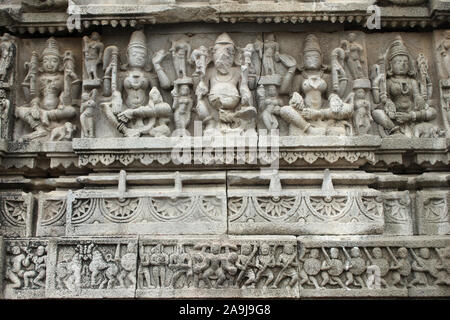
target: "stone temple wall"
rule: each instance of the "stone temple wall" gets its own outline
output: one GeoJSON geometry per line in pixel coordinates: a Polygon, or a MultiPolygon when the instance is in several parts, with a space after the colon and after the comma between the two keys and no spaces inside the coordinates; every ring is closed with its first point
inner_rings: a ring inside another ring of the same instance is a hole
{"type": "Polygon", "coordinates": [[[323,298],[450,297],[450,0],[269,1],[111,1],[0,1],[0,297],[6,299],[75,298],[323,298]]]}

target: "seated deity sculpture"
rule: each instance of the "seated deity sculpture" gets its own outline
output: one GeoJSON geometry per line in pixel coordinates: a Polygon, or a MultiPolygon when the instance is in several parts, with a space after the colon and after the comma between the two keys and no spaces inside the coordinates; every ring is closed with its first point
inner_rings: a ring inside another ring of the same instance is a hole
{"type": "MultiPolygon", "coordinates": [[[[429,99],[431,95],[422,89],[428,86],[427,80],[419,80],[418,74],[415,67],[413,58],[406,47],[401,37],[397,37],[389,46],[384,57],[381,58],[380,65],[373,69],[379,71],[372,74],[372,89],[375,103],[378,103],[378,107],[372,113],[373,119],[379,126],[381,136],[413,137],[425,137],[432,138],[440,135],[440,130],[431,129],[435,126],[431,123],[424,127],[428,128],[424,134],[422,126],[420,130],[415,130],[415,126],[425,122],[433,121],[436,117],[436,111],[433,107],[429,105],[429,99]],[[420,131],[420,136],[415,135],[414,132],[419,133],[420,131]],[[387,70],[384,70],[386,65],[387,70]]],[[[422,74],[422,79],[429,79],[428,76],[422,74]]]]}
{"type": "Polygon", "coordinates": [[[303,62],[302,73],[300,79],[300,88],[303,95],[301,104],[298,102],[300,94],[295,95],[295,99],[292,99],[290,104],[281,108],[280,115],[289,125],[289,135],[298,136],[296,135],[317,136],[328,135],[332,136],[339,135],[351,135],[352,131],[351,120],[353,112],[353,105],[344,101],[336,94],[330,94],[327,102],[326,96],[328,85],[324,73],[327,68],[323,64],[323,59],[321,49],[318,40],[315,35],[310,34],[306,38],[303,53],[303,62]]]}
{"type": "Polygon", "coordinates": [[[111,92],[111,97],[107,97],[101,105],[110,123],[114,125],[116,129],[126,137],[138,137],[143,135],[152,136],[166,136],[170,135],[169,123],[171,115],[171,107],[162,101],[162,97],[157,87],[169,89],[172,84],[160,64],[166,55],[161,51],[157,52],[153,59],[156,75],[147,71],[148,61],[148,49],[144,32],[140,30],[132,33],[127,51],[128,64],[123,66],[123,71],[117,72],[117,48],[105,48],[104,61],[105,74],[111,77],[110,88],[106,88],[106,92],[111,92]]]}
{"type": "Polygon", "coordinates": [[[22,137],[23,140],[30,140],[37,139],[48,140],[53,130],[60,127],[67,127],[66,122],[73,120],[77,114],[75,106],[73,104],[74,94],[77,90],[72,87],[79,86],[80,81],[74,72],[74,59],[71,51],[66,51],[63,65],[63,57],[60,53],[58,44],[54,38],[49,38],[46,47],[43,51],[41,61],[39,61],[38,54],[33,51],[31,61],[25,65],[28,66],[28,73],[23,84],[25,95],[29,102],[15,109],[15,117],[22,120],[31,128],[32,132],[22,137]]]}
{"type": "Polygon", "coordinates": [[[222,134],[240,134],[255,131],[256,108],[253,106],[252,95],[248,86],[248,65],[244,63],[240,68],[234,64],[235,59],[236,49],[234,42],[225,32],[217,38],[212,49],[212,59],[213,65],[206,69],[206,73],[197,87],[202,88],[196,91],[197,95],[197,104],[196,109],[200,119],[206,127],[205,131],[213,131],[222,134]]]}

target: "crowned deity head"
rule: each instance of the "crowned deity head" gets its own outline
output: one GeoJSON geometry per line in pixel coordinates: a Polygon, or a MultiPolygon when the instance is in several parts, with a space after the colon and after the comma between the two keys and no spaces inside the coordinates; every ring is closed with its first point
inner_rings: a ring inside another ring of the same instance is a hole
{"type": "Polygon", "coordinates": [[[43,51],[42,56],[42,68],[44,72],[49,73],[54,73],[58,71],[59,71],[61,62],[61,57],[57,41],[55,40],[56,39],[52,37],[48,39],[46,43],[46,47],[43,51]]]}
{"type": "Polygon", "coordinates": [[[145,67],[148,57],[148,52],[147,48],[146,39],[144,32],[140,30],[133,32],[130,39],[127,49],[128,63],[130,67],[143,68],[145,67]]]}
{"type": "Polygon", "coordinates": [[[317,37],[313,34],[309,34],[306,38],[304,43],[303,56],[303,62],[305,70],[317,70],[321,69],[322,65],[322,54],[320,46],[317,37]]]}
{"type": "Polygon", "coordinates": [[[386,57],[388,61],[388,66],[387,75],[390,76],[395,75],[404,76],[408,76],[412,77],[416,74],[414,66],[413,61],[401,37],[399,35],[391,44],[388,49],[386,57]]]}
{"type": "Polygon", "coordinates": [[[235,45],[233,41],[227,33],[222,33],[224,34],[219,35],[215,42],[215,44],[212,51],[214,64],[218,71],[223,74],[228,74],[229,70],[233,65],[235,53],[235,45]]]}

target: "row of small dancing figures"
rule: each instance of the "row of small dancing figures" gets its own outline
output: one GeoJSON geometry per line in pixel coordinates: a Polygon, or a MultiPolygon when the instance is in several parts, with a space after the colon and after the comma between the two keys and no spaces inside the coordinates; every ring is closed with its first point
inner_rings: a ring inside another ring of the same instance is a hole
{"type": "MultiPolygon", "coordinates": [[[[176,40],[169,51],[159,50],[153,56],[150,63],[147,41],[144,31],[134,31],[131,36],[126,52],[127,64],[121,64],[118,46],[104,46],[97,32],[83,38],[83,81],[75,73],[75,61],[72,51],[67,51],[61,57],[57,40],[49,38],[41,58],[33,51],[31,61],[27,63],[28,73],[22,83],[28,103],[15,109],[15,116],[28,124],[32,131],[22,138],[50,140],[70,140],[74,135],[78,99],[81,91],[81,136],[89,138],[111,134],[95,132],[99,118],[97,108],[112,127],[125,137],[188,135],[193,115],[201,122],[204,135],[219,134],[244,134],[262,128],[269,130],[282,129],[290,136],[346,136],[372,134],[390,136],[431,138],[445,136],[445,130],[437,125],[437,110],[430,105],[433,87],[428,72],[428,62],[423,54],[419,54],[417,60],[413,58],[401,37],[396,37],[369,72],[364,46],[357,42],[353,33],[331,52],[331,66],[325,65],[319,39],[313,34],[306,35],[303,47],[302,63],[298,64],[292,56],[280,52],[280,47],[273,34],[239,49],[227,33],[219,35],[210,49],[202,46],[192,51],[188,40],[176,40]],[[172,106],[163,101],[167,90],[171,90],[172,106]],[[167,56],[171,56],[173,68],[164,62],[167,56]]],[[[449,44],[443,41],[439,47],[442,52],[440,64],[450,75],[449,44]]],[[[443,102],[449,104],[450,95],[443,102]]]]}

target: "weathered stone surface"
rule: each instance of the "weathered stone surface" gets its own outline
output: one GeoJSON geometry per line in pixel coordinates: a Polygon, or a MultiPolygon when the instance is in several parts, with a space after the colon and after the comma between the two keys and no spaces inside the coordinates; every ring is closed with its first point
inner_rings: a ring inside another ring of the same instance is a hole
{"type": "Polygon", "coordinates": [[[5,237],[27,237],[32,236],[33,222],[34,216],[33,211],[35,202],[32,194],[14,191],[7,193],[5,192],[0,194],[0,201],[1,205],[0,212],[0,234],[5,237]]]}
{"type": "Polygon", "coordinates": [[[229,172],[229,181],[228,200],[229,220],[229,233],[245,234],[382,234],[384,229],[383,200],[380,192],[363,186],[371,175],[352,173],[343,174],[337,173],[316,173],[286,172],[282,171],[271,175],[267,174],[264,178],[263,171],[259,177],[256,173],[229,172]],[[356,190],[348,187],[333,188],[332,178],[347,179],[348,185],[352,180],[362,186],[356,190]],[[313,185],[321,182],[322,187],[313,185]]]}
{"type": "Polygon", "coordinates": [[[215,1],[161,1],[0,0],[0,297],[8,299],[157,298],[324,298],[449,297],[450,221],[450,33],[448,29],[449,0],[215,1]]]}
{"type": "Polygon", "coordinates": [[[49,298],[107,298],[133,298],[136,282],[137,238],[100,239],[92,238],[63,238],[50,241],[49,246],[48,278],[45,296],[49,298]]]}
{"type": "Polygon", "coordinates": [[[78,179],[89,185],[96,186],[114,182],[118,185],[117,189],[101,189],[88,188],[68,193],[67,197],[66,222],[66,236],[95,235],[178,234],[225,234],[227,230],[226,192],[224,183],[225,174],[220,172],[202,173],[144,174],[127,174],[122,170],[119,176],[103,175],[80,177],[78,179]],[[135,187],[146,183],[149,187],[143,188],[135,187]]]}
{"type": "Polygon", "coordinates": [[[450,192],[430,191],[421,191],[417,193],[416,200],[416,211],[418,222],[418,230],[420,235],[446,235],[450,234],[450,210],[449,206],[450,198],[450,192]]]}
{"type": "Polygon", "coordinates": [[[216,297],[261,298],[298,297],[297,248],[294,237],[267,236],[251,237],[228,236],[226,237],[211,237],[207,238],[189,237],[140,238],[139,243],[138,281],[136,297],[159,298],[157,297],[198,298],[216,297]]]}
{"type": "Polygon", "coordinates": [[[25,238],[27,239],[18,239],[4,240],[4,249],[2,259],[4,264],[2,276],[3,280],[3,295],[5,299],[38,299],[45,298],[45,293],[47,286],[49,262],[51,255],[49,248],[49,244],[48,240],[34,238],[36,239],[25,238]]]}
{"type": "Polygon", "coordinates": [[[431,239],[426,237],[337,237],[313,237],[298,237],[300,249],[300,287],[299,291],[301,297],[331,297],[335,296],[356,297],[377,297],[396,296],[400,297],[433,296],[449,296],[450,274],[447,267],[449,259],[448,253],[449,239],[445,237],[436,237],[431,239]]]}
{"type": "Polygon", "coordinates": [[[67,192],[56,191],[49,193],[39,192],[38,213],[36,235],[41,237],[62,236],[66,235],[66,228],[67,192]]]}

